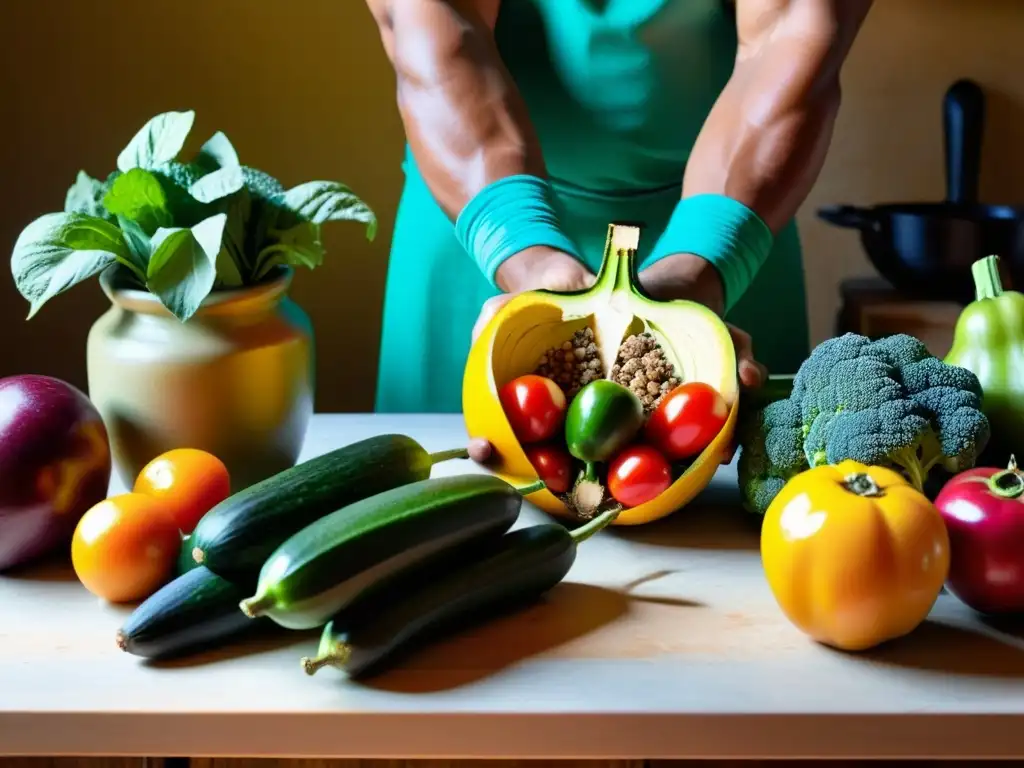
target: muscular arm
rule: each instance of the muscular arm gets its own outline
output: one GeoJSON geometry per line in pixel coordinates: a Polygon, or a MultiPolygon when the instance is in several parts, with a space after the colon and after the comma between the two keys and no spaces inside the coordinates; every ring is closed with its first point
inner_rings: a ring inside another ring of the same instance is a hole
{"type": "MultiPolygon", "coordinates": [[[[794,217],[821,171],[840,103],[840,69],[871,6],[871,0],[737,0],[737,25],[739,45],[733,74],[711,111],[692,150],[683,181],[682,198],[704,193],[724,194],[752,208],[775,234],[794,217]]],[[[673,283],[707,280],[707,263],[695,257],[683,255],[662,260],[650,268],[655,293],[673,292],[673,283]]]]}
{"type": "MultiPolygon", "coordinates": [[[[501,0],[367,0],[397,78],[397,101],[409,145],[421,173],[435,200],[453,221],[479,190],[499,179],[519,173],[547,177],[539,142],[528,116],[527,109],[498,52],[493,33],[501,0]]],[[[566,254],[544,247],[531,247],[505,262],[498,270],[497,282],[505,291],[543,285],[542,273],[548,273],[553,288],[563,281],[570,288],[585,278],[583,267],[566,254]]]]}

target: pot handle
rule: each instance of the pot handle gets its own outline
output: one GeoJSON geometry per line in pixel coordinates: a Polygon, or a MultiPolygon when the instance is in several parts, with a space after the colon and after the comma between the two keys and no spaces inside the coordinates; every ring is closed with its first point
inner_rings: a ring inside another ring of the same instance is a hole
{"type": "Polygon", "coordinates": [[[876,229],[877,221],[871,210],[850,205],[834,205],[819,208],[817,212],[818,217],[836,226],[863,230],[876,229]]]}
{"type": "Polygon", "coordinates": [[[979,197],[980,162],[985,115],[985,97],[980,85],[968,79],[962,79],[953,83],[946,92],[943,108],[945,163],[947,189],[946,193],[947,201],[959,204],[977,204],[979,197]]]}

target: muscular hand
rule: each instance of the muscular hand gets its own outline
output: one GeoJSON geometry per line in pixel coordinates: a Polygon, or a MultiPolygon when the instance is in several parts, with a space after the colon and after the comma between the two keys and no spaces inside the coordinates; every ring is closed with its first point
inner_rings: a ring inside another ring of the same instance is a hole
{"type": "MultiPolygon", "coordinates": [[[[722,316],[724,305],[724,297],[721,279],[713,266],[705,260],[692,254],[677,254],[660,260],[639,274],[642,289],[653,298],[662,300],[685,299],[701,303],[722,316]]],[[[738,370],[741,385],[747,388],[756,388],[762,385],[768,374],[767,369],[755,359],[750,335],[741,329],[727,323],[736,351],[738,370]]]]}
{"type": "Polygon", "coordinates": [[[581,290],[591,286],[596,278],[580,261],[565,252],[547,247],[538,246],[527,249],[511,257],[499,267],[496,277],[497,284],[506,292],[486,301],[474,326],[472,335],[474,341],[486,325],[505,304],[520,293],[540,289],[561,292],[581,290]]]}

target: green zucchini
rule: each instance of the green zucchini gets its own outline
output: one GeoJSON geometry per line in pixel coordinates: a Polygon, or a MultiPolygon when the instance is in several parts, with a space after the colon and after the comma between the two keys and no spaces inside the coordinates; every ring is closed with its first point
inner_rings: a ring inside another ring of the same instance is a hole
{"type": "Polygon", "coordinates": [[[522,503],[522,493],[501,479],[486,473],[428,479],[396,488],[359,501],[321,518],[287,540],[268,558],[261,571],[255,595],[239,604],[244,614],[251,616],[266,616],[287,629],[309,629],[319,627],[367,589],[395,575],[449,557],[462,557],[462,552],[503,535],[516,522],[522,503]]]}
{"type": "Polygon", "coordinates": [[[183,536],[176,567],[177,576],[201,566],[195,560],[192,555],[193,546],[191,542],[191,536],[183,536]]]}
{"type": "Polygon", "coordinates": [[[238,611],[238,602],[248,591],[218,576],[203,566],[197,566],[165,585],[135,608],[118,632],[116,640],[119,648],[133,655],[149,658],[167,658],[205,649],[254,630],[261,624],[253,622],[238,611]]]}
{"type": "Polygon", "coordinates": [[[354,502],[393,488],[428,478],[433,465],[448,459],[469,457],[465,449],[431,454],[412,438],[404,435],[386,434],[357,442],[304,462],[232,495],[202,517],[190,538],[194,560],[227,579],[241,581],[256,576],[269,555],[289,537],[325,515],[354,502]]]}
{"type": "Polygon", "coordinates": [[[431,578],[420,578],[414,587],[406,581],[395,581],[384,590],[369,594],[328,623],[323,630],[317,656],[300,660],[303,668],[309,675],[326,666],[338,668],[354,679],[371,676],[383,670],[416,645],[466,624],[477,623],[496,614],[533,601],[562,581],[574,563],[578,544],[608,524],[620,511],[616,508],[571,531],[558,524],[545,524],[522,528],[508,533],[476,558],[466,563],[453,563],[431,578]]]}

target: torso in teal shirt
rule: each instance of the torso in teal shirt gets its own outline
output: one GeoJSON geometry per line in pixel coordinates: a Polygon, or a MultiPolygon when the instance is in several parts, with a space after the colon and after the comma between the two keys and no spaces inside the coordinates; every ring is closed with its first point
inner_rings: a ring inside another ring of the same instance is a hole
{"type": "MultiPolygon", "coordinates": [[[[563,227],[594,271],[599,267],[608,223],[616,219],[643,222],[641,254],[653,246],[679,198],[687,158],[706,117],[730,75],[736,50],[735,20],[729,5],[721,0],[504,0],[495,32],[502,57],[525,100],[539,136],[563,227]]],[[[407,149],[405,160],[406,182],[395,223],[385,299],[376,409],[383,412],[458,412],[461,408],[461,379],[474,322],[484,301],[496,292],[455,238],[453,224],[433,201],[407,149]]],[[[808,343],[800,249],[792,224],[777,236],[774,250],[752,286],[727,319],[752,333],[757,356],[775,372],[793,371],[806,354],[808,343]]]]}

